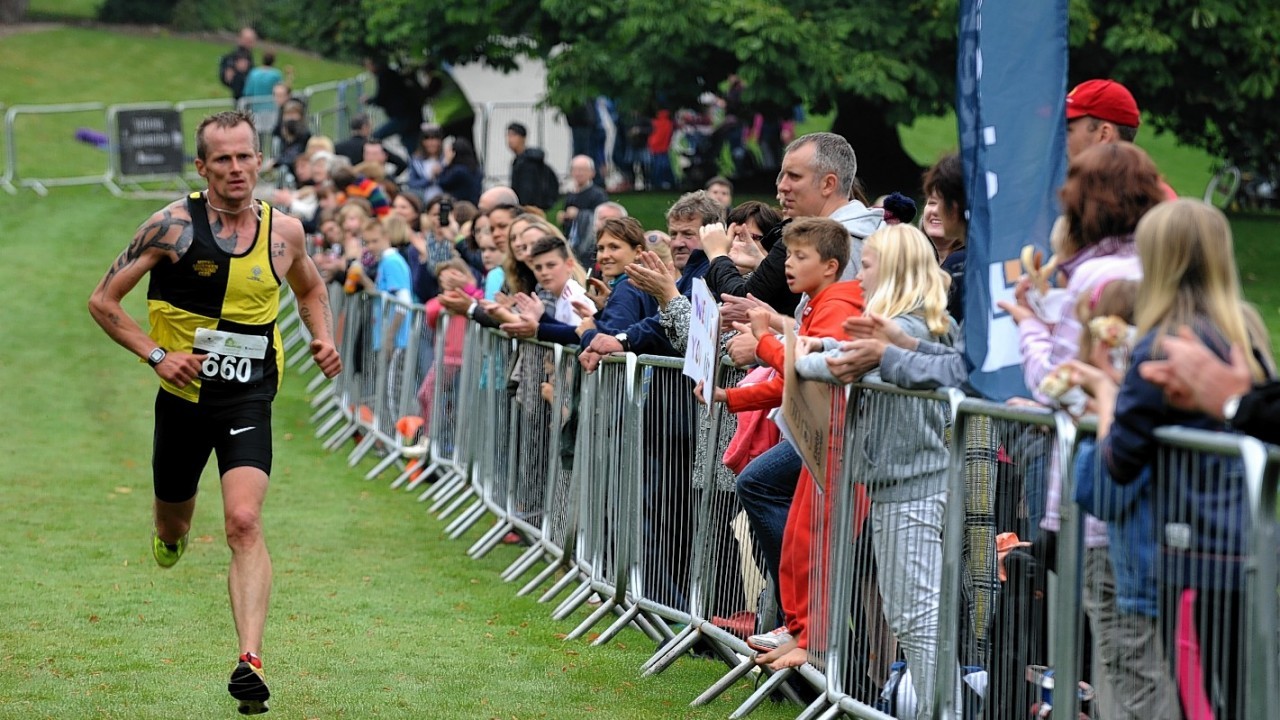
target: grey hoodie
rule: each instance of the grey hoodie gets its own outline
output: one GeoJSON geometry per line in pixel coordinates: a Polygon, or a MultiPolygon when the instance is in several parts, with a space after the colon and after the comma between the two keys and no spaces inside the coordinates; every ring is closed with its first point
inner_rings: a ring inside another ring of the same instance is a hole
{"type": "MultiPolygon", "coordinates": [[[[856,442],[854,480],[865,484],[874,502],[896,502],[923,498],[945,491],[949,459],[947,444],[948,407],[944,401],[871,391],[862,395],[859,404],[857,425],[850,442],[856,442]]],[[[832,344],[825,353],[813,353],[797,361],[797,371],[800,376],[836,383],[826,363],[826,357],[840,353],[832,344]]],[[[892,319],[910,335],[924,341],[950,343],[952,334],[941,338],[932,335],[921,316],[903,315],[892,319]]],[[[878,368],[867,374],[862,380],[872,383],[882,383],[878,368]]]]}
{"type": "Polygon", "coordinates": [[[884,226],[884,210],[879,208],[868,208],[859,201],[854,200],[843,206],[830,215],[831,219],[841,223],[851,234],[850,252],[849,261],[840,279],[841,281],[853,280],[860,270],[862,250],[865,238],[884,226]]]}

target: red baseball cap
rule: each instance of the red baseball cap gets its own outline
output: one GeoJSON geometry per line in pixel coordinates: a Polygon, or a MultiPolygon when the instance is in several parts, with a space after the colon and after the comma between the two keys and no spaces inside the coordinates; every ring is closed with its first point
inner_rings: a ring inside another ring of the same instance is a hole
{"type": "Polygon", "coordinates": [[[1070,91],[1066,98],[1066,116],[1068,120],[1088,116],[1119,125],[1137,128],[1140,123],[1139,109],[1131,93],[1121,84],[1112,80],[1102,79],[1094,79],[1083,82],[1070,91]]]}

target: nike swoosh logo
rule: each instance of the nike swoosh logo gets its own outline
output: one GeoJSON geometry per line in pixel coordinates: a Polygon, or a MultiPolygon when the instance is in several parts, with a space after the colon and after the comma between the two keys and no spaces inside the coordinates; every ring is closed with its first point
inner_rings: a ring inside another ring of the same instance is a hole
{"type": "Polygon", "coordinates": [[[242,428],[234,428],[229,430],[229,434],[232,436],[238,435],[240,434],[256,428],[256,426],[249,426],[242,428]]]}

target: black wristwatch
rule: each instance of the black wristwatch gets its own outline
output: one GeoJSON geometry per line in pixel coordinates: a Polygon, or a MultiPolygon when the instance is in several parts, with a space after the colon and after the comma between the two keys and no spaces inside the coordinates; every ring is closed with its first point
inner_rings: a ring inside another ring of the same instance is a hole
{"type": "Polygon", "coordinates": [[[624,352],[631,352],[631,346],[627,332],[621,332],[614,335],[615,339],[618,340],[622,347],[624,352]]]}
{"type": "Polygon", "coordinates": [[[166,358],[167,354],[165,349],[157,346],[146,358],[149,365],[154,368],[166,358]]]}

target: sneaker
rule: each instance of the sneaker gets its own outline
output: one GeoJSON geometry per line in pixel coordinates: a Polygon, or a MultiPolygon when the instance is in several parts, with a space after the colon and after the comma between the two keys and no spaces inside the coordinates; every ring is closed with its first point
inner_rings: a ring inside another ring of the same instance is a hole
{"type": "Polygon", "coordinates": [[[748,646],[760,652],[769,652],[778,648],[792,641],[793,638],[785,626],[769,632],[749,636],[746,641],[748,646]]]}
{"type": "Polygon", "coordinates": [[[153,532],[153,555],[158,565],[162,568],[169,568],[175,565],[184,553],[187,547],[188,541],[187,535],[183,535],[176,544],[171,545],[162,541],[157,534],[153,532]]]}
{"type": "Polygon", "coordinates": [[[259,714],[268,712],[267,700],[271,696],[263,673],[261,660],[255,653],[244,653],[240,657],[237,665],[231,676],[228,686],[228,692],[239,701],[239,713],[245,715],[259,714]]]}

